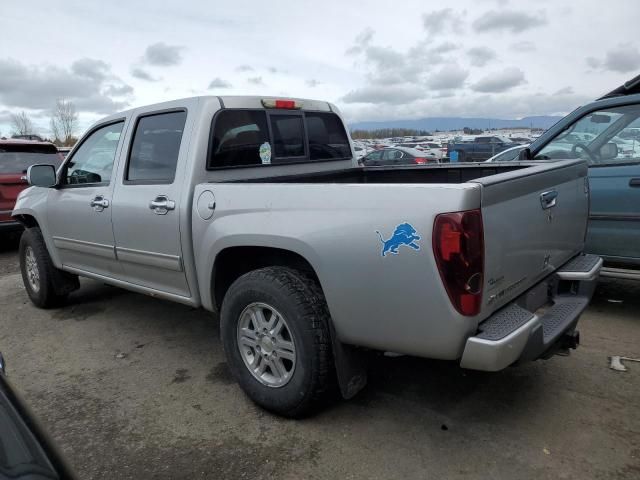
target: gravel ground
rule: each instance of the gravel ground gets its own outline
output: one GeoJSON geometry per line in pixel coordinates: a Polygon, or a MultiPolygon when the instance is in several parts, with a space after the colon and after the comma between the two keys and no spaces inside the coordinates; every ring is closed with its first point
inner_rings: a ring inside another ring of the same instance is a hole
{"type": "Polygon", "coordinates": [[[556,357],[493,374],[461,370],[453,363],[407,358],[379,358],[373,363],[369,387],[350,402],[336,402],[317,415],[304,421],[283,420],[264,412],[248,401],[229,376],[221,349],[216,318],[206,312],[142,296],[86,280],[63,308],[45,311],[33,308],[24,292],[17,268],[15,242],[0,248],[0,348],[7,359],[9,376],[82,478],[172,478],[389,479],[393,478],[500,479],[640,479],[640,364],[630,364],[626,373],[609,370],[607,355],[640,356],[640,284],[621,281],[604,281],[581,321],[582,346],[569,357],[556,357]]]}

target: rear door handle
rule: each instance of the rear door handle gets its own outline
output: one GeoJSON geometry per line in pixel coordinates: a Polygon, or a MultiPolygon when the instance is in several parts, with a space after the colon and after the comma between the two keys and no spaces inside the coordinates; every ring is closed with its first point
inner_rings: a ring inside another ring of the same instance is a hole
{"type": "Polygon", "coordinates": [[[95,211],[100,212],[109,207],[109,201],[101,195],[99,195],[95,197],[90,201],[90,206],[94,208],[95,211]]]}
{"type": "Polygon", "coordinates": [[[165,195],[159,195],[153,200],[149,203],[149,208],[159,215],[165,215],[171,210],[175,210],[175,201],[171,200],[165,195]]]}
{"type": "Polygon", "coordinates": [[[640,178],[632,178],[629,182],[629,186],[632,187],[640,187],[640,178]]]}
{"type": "Polygon", "coordinates": [[[540,198],[542,209],[548,209],[556,206],[557,199],[558,195],[558,192],[554,190],[541,193],[540,198]]]}

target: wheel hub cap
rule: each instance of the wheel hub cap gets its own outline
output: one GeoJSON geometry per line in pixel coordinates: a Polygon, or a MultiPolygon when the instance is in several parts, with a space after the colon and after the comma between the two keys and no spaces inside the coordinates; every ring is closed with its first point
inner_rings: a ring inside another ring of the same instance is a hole
{"type": "Polygon", "coordinates": [[[252,303],[246,307],[240,315],[237,333],[237,345],[241,356],[246,367],[259,382],[269,387],[282,387],[289,382],[295,370],[297,358],[294,340],[288,324],[284,317],[272,306],[262,303],[252,303]]]}
{"type": "Polygon", "coordinates": [[[25,255],[25,269],[28,282],[31,288],[35,292],[39,292],[39,282],[40,282],[38,266],[33,250],[30,246],[26,248],[25,255]]]}

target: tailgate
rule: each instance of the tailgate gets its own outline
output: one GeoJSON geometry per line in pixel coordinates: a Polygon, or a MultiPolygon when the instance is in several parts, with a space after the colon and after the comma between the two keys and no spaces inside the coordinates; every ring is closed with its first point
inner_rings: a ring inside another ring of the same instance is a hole
{"type": "Polygon", "coordinates": [[[11,213],[15,205],[16,200],[19,193],[28,186],[25,180],[22,180],[23,174],[0,174],[0,222],[11,220],[11,213]]]}
{"type": "Polygon", "coordinates": [[[482,211],[485,248],[484,288],[481,316],[485,317],[510,301],[554,271],[583,249],[589,206],[586,162],[579,160],[568,160],[558,162],[540,163],[518,170],[474,180],[482,185],[482,211]]]}

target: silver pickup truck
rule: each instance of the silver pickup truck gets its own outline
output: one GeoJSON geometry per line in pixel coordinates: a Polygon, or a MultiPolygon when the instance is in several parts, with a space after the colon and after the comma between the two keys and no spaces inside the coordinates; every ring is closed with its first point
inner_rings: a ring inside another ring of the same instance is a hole
{"type": "Polygon", "coordinates": [[[90,128],[57,171],[51,166],[33,165],[27,174],[30,185],[19,197],[12,215],[26,227],[20,246],[21,269],[27,293],[37,307],[53,307],[79,286],[78,276],[219,313],[221,337],[231,371],[249,397],[272,412],[295,417],[309,412],[334,390],[349,399],[366,384],[366,359],[372,350],[461,362],[463,368],[496,371],[518,362],[543,358],[578,345],[577,321],[591,298],[602,260],[582,254],[588,215],[587,164],[577,159],[543,163],[435,165],[393,168],[358,168],[352,145],[336,106],[323,101],[232,96],[189,98],[135,109],[110,116],[90,128]]]}

